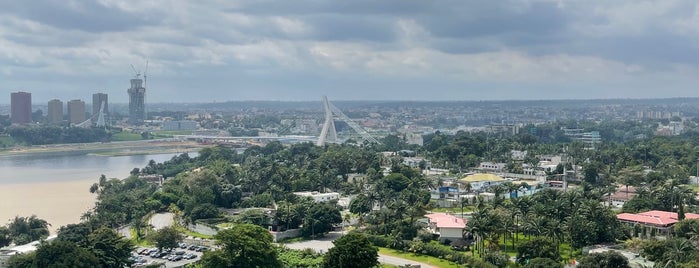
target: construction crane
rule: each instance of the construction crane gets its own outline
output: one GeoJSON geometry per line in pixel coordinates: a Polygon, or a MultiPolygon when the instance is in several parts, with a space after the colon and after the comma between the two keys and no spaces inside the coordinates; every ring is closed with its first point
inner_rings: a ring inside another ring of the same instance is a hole
{"type": "Polygon", "coordinates": [[[136,78],[140,77],[141,73],[136,70],[133,64],[130,64],[131,67],[134,72],[136,78]]]}
{"type": "Polygon", "coordinates": [[[145,90],[143,96],[144,94],[144,120],[146,120],[148,119],[147,106],[147,90],[148,92],[147,83],[147,75],[148,65],[149,61],[147,59],[146,62],[145,69],[143,73],[144,82],[143,87],[145,90]]]}

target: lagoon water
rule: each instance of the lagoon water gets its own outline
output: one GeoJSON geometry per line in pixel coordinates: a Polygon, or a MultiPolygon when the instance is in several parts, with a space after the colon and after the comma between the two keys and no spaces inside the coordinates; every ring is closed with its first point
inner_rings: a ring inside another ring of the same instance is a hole
{"type": "MultiPolygon", "coordinates": [[[[120,156],[102,156],[83,153],[62,152],[56,153],[21,155],[0,156],[0,225],[4,225],[7,221],[16,216],[26,216],[35,215],[50,222],[52,232],[66,224],[79,222],[80,216],[94,205],[96,195],[89,193],[89,186],[97,181],[102,173],[109,178],[125,178],[133,168],[143,168],[151,159],[157,162],[162,162],[170,159],[176,154],[163,154],[120,156]]],[[[189,153],[193,158],[197,153],[189,153]]]]}

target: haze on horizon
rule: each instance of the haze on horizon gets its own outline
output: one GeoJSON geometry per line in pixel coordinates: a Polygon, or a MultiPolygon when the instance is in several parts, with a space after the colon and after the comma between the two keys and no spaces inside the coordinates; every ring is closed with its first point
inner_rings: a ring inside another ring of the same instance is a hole
{"type": "Polygon", "coordinates": [[[107,92],[111,102],[128,102],[126,90],[133,75],[130,64],[141,70],[148,58],[148,102],[199,102],[251,100],[319,100],[322,94],[336,100],[486,100],[697,97],[699,80],[699,2],[688,0],[551,1],[543,0],[472,1],[370,0],[340,1],[187,1],[181,0],[133,1],[111,0],[89,1],[41,1],[0,1],[0,88],[3,93],[0,103],[9,103],[9,91],[31,91],[35,104],[55,98],[89,100],[92,93],[107,92]]]}

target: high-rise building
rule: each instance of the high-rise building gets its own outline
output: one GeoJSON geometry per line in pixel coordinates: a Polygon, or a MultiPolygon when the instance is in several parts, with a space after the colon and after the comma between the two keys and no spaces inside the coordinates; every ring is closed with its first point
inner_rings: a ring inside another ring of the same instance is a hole
{"type": "Polygon", "coordinates": [[[53,99],[48,102],[48,122],[54,124],[58,124],[62,122],[63,120],[63,102],[57,99],[53,99]]]}
{"type": "Polygon", "coordinates": [[[106,119],[107,116],[109,112],[108,107],[108,95],[104,93],[96,93],[92,95],[92,121],[96,123],[98,119],[99,118],[95,115],[99,115],[100,109],[102,109],[106,119]],[[102,105],[104,105],[103,109],[102,105]]]}
{"type": "Polygon", "coordinates": [[[129,95],[129,123],[135,125],[141,125],[145,119],[145,93],[146,89],[143,85],[143,79],[140,79],[138,74],[135,78],[130,80],[132,86],[127,91],[129,95]]]}
{"type": "Polygon", "coordinates": [[[11,95],[11,122],[14,124],[24,124],[32,122],[31,97],[31,93],[25,92],[12,92],[11,95]]]}
{"type": "Polygon", "coordinates": [[[79,124],[85,121],[86,120],[85,111],[85,102],[81,100],[77,99],[78,100],[72,100],[67,103],[67,107],[68,117],[70,124],[79,124]]]}

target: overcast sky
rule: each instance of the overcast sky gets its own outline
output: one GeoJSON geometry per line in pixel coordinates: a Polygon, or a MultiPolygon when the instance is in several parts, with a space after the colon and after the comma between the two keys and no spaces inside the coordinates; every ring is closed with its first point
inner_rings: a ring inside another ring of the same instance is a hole
{"type": "Polygon", "coordinates": [[[148,102],[202,102],[248,100],[319,100],[322,94],[337,100],[466,100],[603,98],[698,97],[699,89],[699,1],[585,0],[576,1],[516,0],[490,1],[363,0],[197,1],[173,0],[141,1],[102,0],[98,1],[38,0],[34,1],[0,1],[0,92],[6,92],[0,102],[8,104],[10,91],[31,91],[35,104],[55,98],[90,100],[93,92],[107,92],[111,102],[126,102],[130,78],[134,76],[130,63],[142,72],[148,59],[148,102]]]}

